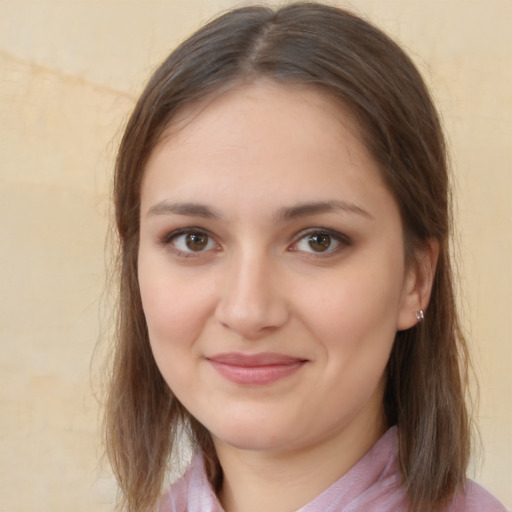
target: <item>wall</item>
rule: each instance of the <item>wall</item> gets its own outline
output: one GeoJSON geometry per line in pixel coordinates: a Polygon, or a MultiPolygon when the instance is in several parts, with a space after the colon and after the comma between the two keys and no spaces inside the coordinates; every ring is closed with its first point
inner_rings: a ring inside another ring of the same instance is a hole
{"type": "MultiPolygon", "coordinates": [[[[105,240],[109,219],[109,182],[119,133],[148,75],[176,43],[218,11],[236,4],[230,1],[182,0],[155,1],[141,0],[0,0],[0,507],[1,512],[111,511],[116,490],[106,463],[101,461],[98,403],[93,393],[99,386],[102,352],[92,355],[101,330],[107,325],[102,299],[105,286],[105,240]]],[[[441,108],[451,144],[453,165],[456,173],[460,250],[465,262],[460,271],[464,293],[465,326],[470,333],[481,387],[481,403],[478,418],[483,444],[483,463],[474,465],[476,477],[511,508],[512,410],[512,292],[512,201],[512,136],[512,3],[508,0],[401,0],[353,0],[352,8],[370,17],[402,42],[418,63],[429,82],[441,108]]]]}

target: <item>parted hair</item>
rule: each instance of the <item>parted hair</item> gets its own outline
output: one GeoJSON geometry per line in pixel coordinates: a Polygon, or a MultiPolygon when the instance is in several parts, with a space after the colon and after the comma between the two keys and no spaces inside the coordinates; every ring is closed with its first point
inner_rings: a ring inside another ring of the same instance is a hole
{"type": "Polygon", "coordinates": [[[296,3],[275,9],[257,6],[240,8],[226,13],[205,25],[173,51],[155,72],[138,101],[127,124],[118,152],[114,182],[115,222],[118,241],[119,302],[115,341],[106,406],[105,425],[107,453],[120,486],[119,509],[131,512],[155,511],[170,461],[182,433],[188,433],[192,443],[203,451],[210,481],[218,490],[223,476],[208,432],[178,401],[161,376],[151,351],[137,277],[141,183],[147,158],[179,110],[200,100],[232,87],[262,78],[283,84],[306,85],[323,92],[353,115],[361,130],[364,144],[379,166],[383,179],[399,205],[404,228],[406,253],[413,259],[415,250],[436,239],[440,249],[430,302],[423,322],[410,329],[398,332],[387,367],[384,406],[389,425],[397,424],[399,462],[411,510],[433,511],[445,504],[459,487],[464,485],[470,446],[470,422],[466,402],[468,360],[466,345],[458,322],[450,257],[451,217],[450,192],[445,143],[438,114],[423,80],[412,61],[396,43],[369,22],[345,10],[316,3],[296,3]]]}

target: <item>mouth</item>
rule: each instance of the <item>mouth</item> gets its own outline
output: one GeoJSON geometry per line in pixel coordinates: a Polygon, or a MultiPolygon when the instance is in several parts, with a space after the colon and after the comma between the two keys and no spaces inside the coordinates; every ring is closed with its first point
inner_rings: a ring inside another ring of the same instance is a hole
{"type": "Polygon", "coordinates": [[[207,360],[218,373],[223,377],[237,384],[248,385],[263,385],[272,383],[290,376],[302,368],[308,362],[307,360],[282,354],[270,353],[252,354],[230,353],[225,353],[206,358],[207,360]]]}

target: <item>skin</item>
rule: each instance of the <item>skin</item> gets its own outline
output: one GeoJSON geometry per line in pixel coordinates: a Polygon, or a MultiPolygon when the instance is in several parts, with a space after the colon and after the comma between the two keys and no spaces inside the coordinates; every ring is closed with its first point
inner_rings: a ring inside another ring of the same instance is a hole
{"type": "Polygon", "coordinates": [[[406,265],[402,225],[398,206],[381,179],[380,172],[361,141],[356,123],[331,100],[311,89],[260,82],[234,88],[182,112],[149,157],[141,191],[139,282],[152,350],[162,375],[179,400],[211,432],[225,479],[218,497],[227,512],[290,511],[304,505],[352,467],[386,430],[382,403],[385,368],[396,332],[416,324],[416,311],[427,306],[435,260],[433,249],[417,255],[416,265],[406,265]],[[273,352],[302,361],[292,373],[267,384],[235,383],[218,372],[210,359],[224,353],[249,355],[273,352]]]}

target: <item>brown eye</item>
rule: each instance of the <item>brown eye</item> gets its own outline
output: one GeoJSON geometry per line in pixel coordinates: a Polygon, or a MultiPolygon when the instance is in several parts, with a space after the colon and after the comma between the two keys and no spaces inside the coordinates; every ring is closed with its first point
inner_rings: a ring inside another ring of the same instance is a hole
{"type": "Polygon", "coordinates": [[[206,232],[193,230],[188,230],[175,233],[171,233],[164,242],[165,245],[170,244],[178,251],[178,254],[189,255],[215,250],[217,246],[213,238],[209,236],[206,232]]]}
{"type": "Polygon", "coordinates": [[[188,249],[195,252],[204,250],[208,246],[209,238],[205,233],[193,232],[186,235],[185,243],[188,249]]]}
{"type": "Polygon", "coordinates": [[[326,251],[330,248],[331,244],[331,239],[330,235],[323,233],[318,233],[308,236],[308,244],[311,249],[316,252],[322,252],[326,251]]]}
{"type": "Polygon", "coordinates": [[[324,257],[337,255],[343,248],[350,246],[352,242],[350,238],[344,234],[333,230],[318,228],[320,229],[312,229],[302,232],[302,236],[293,243],[290,250],[324,257]]]}

